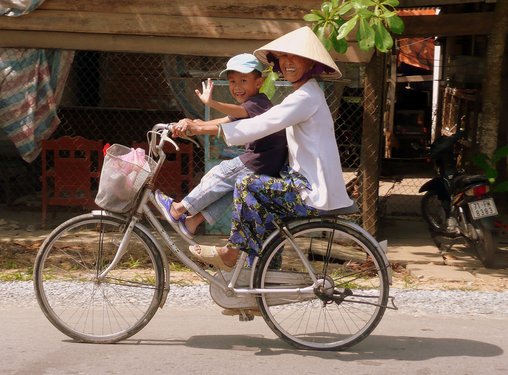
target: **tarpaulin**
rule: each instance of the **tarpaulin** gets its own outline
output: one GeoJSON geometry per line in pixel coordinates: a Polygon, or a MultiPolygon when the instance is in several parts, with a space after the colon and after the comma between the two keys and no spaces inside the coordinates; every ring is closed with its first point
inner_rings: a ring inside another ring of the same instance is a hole
{"type": "Polygon", "coordinates": [[[60,122],[56,112],[70,68],[74,54],[73,51],[35,49],[23,49],[5,48],[0,50],[0,126],[14,144],[23,159],[28,162],[33,161],[40,152],[40,142],[52,134],[60,122]]]}
{"type": "MultiPolygon", "coordinates": [[[[22,158],[28,162],[32,161],[40,154],[40,143],[54,132],[60,121],[57,116],[57,109],[74,55],[73,51],[34,49],[0,48],[0,127],[15,145],[22,158]]],[[[0,0],[0,15],[9,16],[19,16],[28,13],[40,5],[44,1],[38,0],[16,0],[6,1],[0,0]]]]}
{"type": "MultiPolygon", "coordinates": [[[[398,62],[403,63],[420,68],[431,70],[433,69],[434,55],[434,38],[399,38],[398,43],[399,48],[398,55],[398,62]]],[[[433,16],[437,15],[435,7],[428,9],[405,9],[397,11],[399,16],[433,16]]]]}
{"type": "Polygon", "coordinates": [[[23,15],[29,13],[33,10],[40,6],[45,0],[0,0],[0,15],[13,16],[18,16],[23,15]]]}

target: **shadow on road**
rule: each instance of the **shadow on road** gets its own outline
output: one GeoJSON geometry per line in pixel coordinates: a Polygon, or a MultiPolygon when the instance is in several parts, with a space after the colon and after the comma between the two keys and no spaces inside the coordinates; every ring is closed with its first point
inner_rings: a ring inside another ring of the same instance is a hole
{"type": "Polygon", "coordinates": [[[254,352],[255,355],[268,356],[287,354],[299,354],[303,356],[311,356],[327,359],[347,361],[383,360],[389,359],[409,361],[422,361],[434,358],[443,357],[492,357],[504,355],[503,349],[495,345],[479,341],[455,338],[438,338],[372,335],[363,342],[343,352],[330,352],[307,350],[298,350],[279,339],[266,338],[260,335],[199,335],[191,337],[187,340],[148,340],[144,339],[136,340],[130,339],[115,345],[183,345],[194,348],[220,350],[228,350],[254,352]]]}

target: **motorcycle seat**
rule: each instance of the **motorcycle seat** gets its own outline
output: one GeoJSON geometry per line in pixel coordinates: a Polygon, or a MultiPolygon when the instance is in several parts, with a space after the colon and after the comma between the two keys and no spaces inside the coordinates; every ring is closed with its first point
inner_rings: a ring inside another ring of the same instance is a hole
{"type": "Polygon", "coordinates": [[[461,175],[456,177],[453,181],[454,185],[457,190],[463,190],[472,185],[481,184],[485,183],[488,184],[489,182],[488,178],[486,176],[482,175],[461,175]]]}

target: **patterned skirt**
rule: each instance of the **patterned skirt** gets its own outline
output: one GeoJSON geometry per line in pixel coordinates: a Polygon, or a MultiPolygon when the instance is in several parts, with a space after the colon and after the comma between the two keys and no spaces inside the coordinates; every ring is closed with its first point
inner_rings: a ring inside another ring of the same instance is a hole
{"type": "Polygon", "coordinates": [[[277,223],[287,218],[298,217],[317,216],[319,212],[316,208],[309,206],[304,203],[300,193],[304,189],[311,189],[310,185],[305,177],[286,166],[281,172],[281,177],[274,177],[263,175],[248,175],[238,180],[235,185],[232,215],[232,227],[227,246],[248,252],[252,256],[260,255],[263,242],[275,228],[274,222],[277,223]]]}

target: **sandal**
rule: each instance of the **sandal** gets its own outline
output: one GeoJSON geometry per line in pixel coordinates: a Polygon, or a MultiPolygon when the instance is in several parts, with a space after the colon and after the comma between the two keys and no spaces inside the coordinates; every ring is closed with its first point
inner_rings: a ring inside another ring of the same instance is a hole
{"type": "Polygon", "coordinates": [[[198,259],[203,263],[212,265],[217,268],[229,272],[234,268],[232,266],[228,266],[224,263],[217,250],[216,246],[198,245],[189,245],[189,251],[198,259]],[[196,251],[199,246],[200,254],[196,251]]]}
{"type": "Polygon", "coordinates": [[[155,199],[159,207],[162,211],[166,220],[171,223],[175,225],[178,225],[179,221],[179,219],[175,219],[171,214],[170,210],[173,203],[173,199],[170,197],[166,195],[159,190],[158,189],[155,193],[155,199]]]}
{"type": "Polygon", "coordinates": [[[181,234],[182,234],[187,237],[187,238],[192,240],[194,238],[195,234],[195,233],[190,232],[190,231],[186,226],[185,224],[186,214],[182,215],[178,221],[178,226],[180,230],[181,234]]]}

